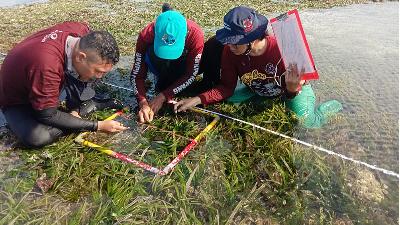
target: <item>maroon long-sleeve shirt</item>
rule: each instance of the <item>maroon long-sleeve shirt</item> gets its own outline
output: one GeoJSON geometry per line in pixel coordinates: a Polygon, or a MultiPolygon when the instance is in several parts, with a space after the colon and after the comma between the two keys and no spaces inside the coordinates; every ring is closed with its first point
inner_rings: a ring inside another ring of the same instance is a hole
{"type": "Polygon", "coordinates": [[[276,97],[285,93],[285,83],[283,78],[281,81],[281,75],[285,72],[285,68],[276,40],[274,36],[266,36],[267,48],[263,54],[259,56],[234,55],[230,50],[229,46],[225,46],[222,53],[221,64],[221,79],[219,84],[213,88],[199,95],[202,104],[210,104],[221,101],[230,97],[233,93],[237,83],[237,79],[240,78],[242,82],[257,94],[261,96],[270,97],[276,97]],[[280,87],[276,81],[281,85],[280,87]]]}
{"type": "Polygon", "coordinates": [[[65,51],[66,40],[68,36],[80,37],[89,33],[89,28],[87,24],[76,22],[65,22],[40,31],[28,37],[13,48],[8,54],[4,61],[0,71],[0,107],[24,104],[30,104],[36,110],[41,110],[58,106],[59,95],[65,80],[64,69],[66,56],[65,51]]]}
{"type": "MultiPolygon", "coordinates": [[[[187,20],[187,29],[188,27],[184,50],[188,52],[186,60],[186,73],[174,82],[167,88],[161,91],[167,99],[171,99],[175,95],[179,93],[193,82],[198,72],[200,60],[204,45],[204,35],[200,27],[194,22],[188,19],[187,20]]],[[[145,55],[149,46],[153,45],[155,33],[154,35],[155,22],[152,22],[145,27],[140,33],[136,45],[135,59],[131,73],[131,79],[134,91],[135,94],[139,102],[145,99],[146,90],[145,87],[145,81],[148,69],[145,60],[145,55]]]]}

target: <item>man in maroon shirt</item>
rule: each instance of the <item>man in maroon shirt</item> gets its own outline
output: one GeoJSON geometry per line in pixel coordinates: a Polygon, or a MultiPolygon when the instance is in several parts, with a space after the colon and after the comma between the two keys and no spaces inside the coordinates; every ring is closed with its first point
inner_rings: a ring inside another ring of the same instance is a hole
{"type": "Polygon", "coordinates": [[[324,103],[315,111],[315,96],[310,84],[306,83],[301,78],[304,71],[298,71],[296,65],[284,65],[275,37],[267,35],[267,31],[268,19],[264,16],[259,14],[253,9],[241,6],[234,8],[227,13],[224,18],[224,27],[216,32],[216,38],[212,38],[206,42],[204,49],[204,56],[201,63],[201,70],[204,71],[203,78],[214,77],[219,77],[219,74],[215,72],[220,70],[220,80],[209,90],[195,97],[179,101],[175,106],[175,111],[184,111],[191,107],[201,104],[209,104],[221,101],[227,99],[233,95],[240,99],[245,100],[255,95],[271,98],[281,97],[285,100],[287,105],[298,117],[305,127],[312,128],[316,128],[321,126],[327,122],[327,118],[343,108],[337,100],[332,100],[324,103]],[[239,81],[246,86],[239,94],[236,88],[239,81]],[[224,44],[223,49],[217,46],[224,44]],[[220,59],[220,64],[214,64],[220,59]]]}
{"type": "Polygon", "coordinates": [[[166,101],[172,98],[187,87],[194,81],[197,74],[204,43],[204,36],[200,27],[194,22],[183,17],[179,12],[171,10],[170,6],[163,4],[163,12],[157,17],[156,21],[149,24],[140,32],[136,45],[135,59],[131,74],[131,82],[140,108],[138,114],[140,122],[151,122],[154,116],[166,101]],[[155,90],[160,93],[151,100],[146,96],[145,79],[154,74],[155,90]]]}
{"type": "Polygon", "coordinates": [[[119,52],[117,44],[110,33],[103,31],[96,31],[90,32],[87,25],[79,22],[65,22],[40,31],[28,37],[13,48],[5,58],[0,71],[0,107],[10,128],[16,135],[22,143],[29,147],[41,147],[53,142],[62,135],[72,132],[86,131],[101,131],[114,132],[127,129],[115,121],[92,121],[83,119],[79,116],[95,104],[90,100],[94,95],[94,91],[91,87],[91,81],[102,77],[111,70],[113,66],[119,59],[119,52]],[[67,95],[67,104],[72,111],[68,113],[58,110],[60,91],[65,88],[67,95]]]}

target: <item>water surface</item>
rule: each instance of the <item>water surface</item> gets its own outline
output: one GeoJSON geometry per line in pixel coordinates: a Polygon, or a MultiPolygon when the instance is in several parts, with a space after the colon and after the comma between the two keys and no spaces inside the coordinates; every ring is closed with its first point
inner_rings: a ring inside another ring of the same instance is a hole
{"type": "Polygon", "coordinates": [[[3,0],[1,1],[0,2],[0,7],[12,7],[18,5],[26,4],[41,3],[47,2],[49,0],[3,0]]]}
{"type": "Polygon", "coordinates": [[[298,136],[311,142],[331,149],[343,154],[398,172],[399,126],[399,44],[399,6],[398,2],[388,2],[384,3],[366,4],[323,10],[309,10],[300,14],[308,41],[320,76],[318,81],[313,82],[313,87],[320,102],[331,99],[336,99],[343,103],[344,111],[337,120],[318,131],[309,131],[299,130],[298,136]]]}

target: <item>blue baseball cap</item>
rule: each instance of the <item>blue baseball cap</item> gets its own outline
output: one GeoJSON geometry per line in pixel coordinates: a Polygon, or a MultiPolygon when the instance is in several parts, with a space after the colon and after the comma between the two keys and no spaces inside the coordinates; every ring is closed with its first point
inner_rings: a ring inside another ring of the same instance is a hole
{"type": "Polygon", "coordinates": [[[230,10],[224,17],[224,27],[216,31],[216,39],[223,44],[247,44],[265,35],[267,29],[268,23],[268,19],[264,16],[258,13],[253,9],[243,6],[239,6],[230,10]]]}
{"type": "Polygon", "coordinates": [[[185,45],[185,41],[187,32],[187,24],[186,20],[183,15],[176,11],[171,10],[163,13],[158,16],[155,23],[154,51],[157,57],[164,59],[176,59],[180,57],[183,51],[185,45]]]}

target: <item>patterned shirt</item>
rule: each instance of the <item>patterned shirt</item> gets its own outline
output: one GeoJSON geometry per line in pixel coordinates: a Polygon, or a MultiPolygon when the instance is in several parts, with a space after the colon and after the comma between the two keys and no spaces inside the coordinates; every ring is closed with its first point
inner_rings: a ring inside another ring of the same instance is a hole
{"type": "Polygon", "coordinates": [[[285,83],[284,78],[282,75],[285,71],[285,67],[283,61],[281,60],[281,56],[275,37],[271,36],[266,36],[265,40],[267,44],[267,48],[263,54],[259,56],[236,55],[230,51],[230,47],[226,45],[222,53],[221,66],[221,81],[217,86],[199,95],[203,105],[204,104],[209,104],[221,101],[232,96],[237,83],[237,79],[240,78],[243,83],[258,95],[272,98],[283,95],[285,92],[285,83]]]}

